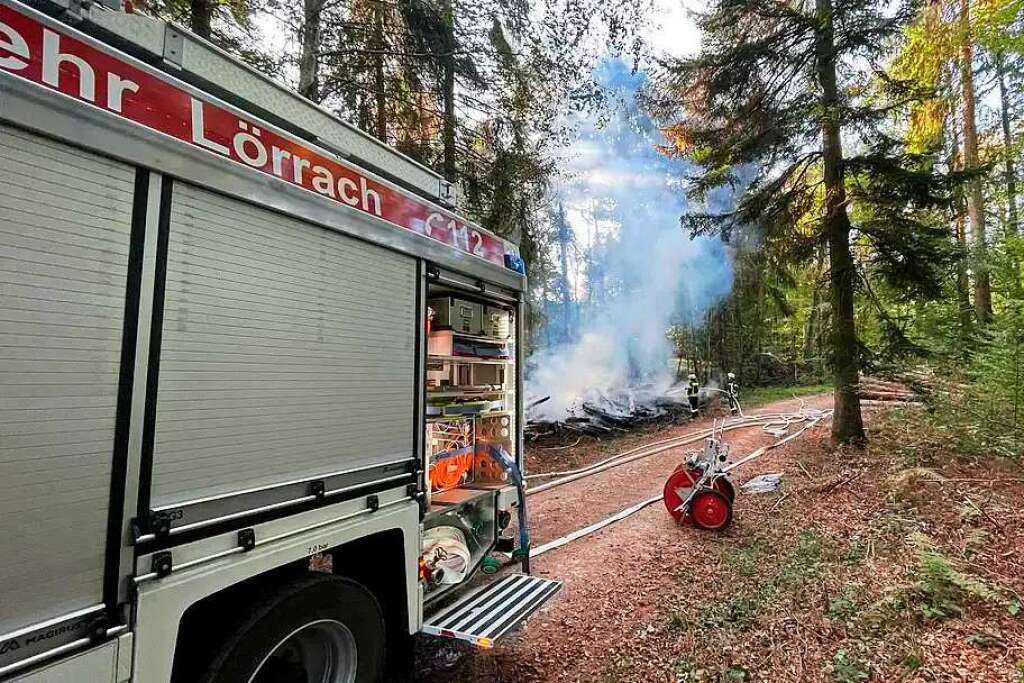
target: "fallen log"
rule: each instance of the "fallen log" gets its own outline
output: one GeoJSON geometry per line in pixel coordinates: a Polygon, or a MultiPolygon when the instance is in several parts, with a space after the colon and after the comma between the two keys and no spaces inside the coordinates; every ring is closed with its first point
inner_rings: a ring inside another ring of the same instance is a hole
{"type": "Polygon", "coordinates": [[[896,392],[866,391],[858,391],[858,396],[863,399],[883,401],[920,401],[920,395],[908,392],[896,392]]]}

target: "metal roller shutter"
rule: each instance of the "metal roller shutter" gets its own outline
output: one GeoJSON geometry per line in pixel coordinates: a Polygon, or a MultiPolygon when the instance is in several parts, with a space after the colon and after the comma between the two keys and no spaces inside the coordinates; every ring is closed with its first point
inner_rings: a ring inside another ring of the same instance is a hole
{"type": "Polygon", "coordinates": [[[172,206],[154,451],[152,504],[156,507],[413,457],[415,292],[415,260],[323,229],[187,185],[175,184],[172,206]]]}
{"type": "Polygon", "coordinates": [[[0,634],[100,603],[127,272],[134,174],[132,168],[0,125],[0,465],[0,634]]]}

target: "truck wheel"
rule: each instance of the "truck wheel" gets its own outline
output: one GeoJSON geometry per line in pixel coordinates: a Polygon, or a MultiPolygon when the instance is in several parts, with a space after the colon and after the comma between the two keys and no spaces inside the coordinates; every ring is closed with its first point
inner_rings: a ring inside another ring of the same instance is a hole
{"type": "Polygon", "coordinates": [[[226,631],[223,644],[202,679],[202,683],[376,683],[381,674],[385,648],[385,625],[380,606],[372,593],[358,583],[341,577],[318,576],[293,583],[265,597],[257,597],[249,612],[226,631]]]}

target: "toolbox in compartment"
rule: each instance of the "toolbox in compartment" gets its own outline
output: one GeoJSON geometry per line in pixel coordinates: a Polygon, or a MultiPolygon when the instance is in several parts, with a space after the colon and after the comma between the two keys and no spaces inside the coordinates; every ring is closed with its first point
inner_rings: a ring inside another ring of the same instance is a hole
{"type": "Polygon", "coordinates": [[[482,332],[483,336],[493,337],[497,339],[506,340],[510,339],[512,335],[512,316],[510,311],[504,308],[490,305],[484,305],[482,311],[482,319],[483,323],[482,332]]]}
{"type": "Polygon", "coordinates": [[[429,299],[428,304],[434,312],[433,325],[434,329],[447,329],[468,334],[479,335],[483,330],[483,304],[452,296],[429,299]]]}

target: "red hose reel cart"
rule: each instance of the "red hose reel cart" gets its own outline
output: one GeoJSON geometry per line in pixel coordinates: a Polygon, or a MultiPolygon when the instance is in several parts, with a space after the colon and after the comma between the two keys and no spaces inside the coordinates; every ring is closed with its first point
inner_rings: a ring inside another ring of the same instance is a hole
{"type": "Polygon", "coordinates": [[[713,430],[712,436],[706,440],[703,450],[691,455],[686,461],[678,465],[665,483],[663,500],[670,514],[679,524],[692,524],[703,530],[723,530],[732,522],[735,487],[723,469],[728,457],[728,446],[721,441],[720,433],[713,430]]]}

